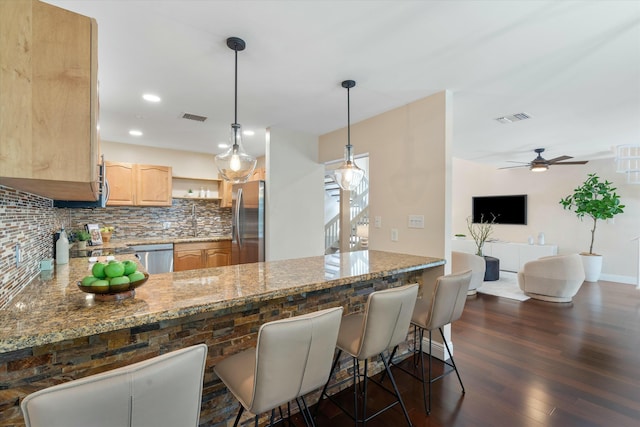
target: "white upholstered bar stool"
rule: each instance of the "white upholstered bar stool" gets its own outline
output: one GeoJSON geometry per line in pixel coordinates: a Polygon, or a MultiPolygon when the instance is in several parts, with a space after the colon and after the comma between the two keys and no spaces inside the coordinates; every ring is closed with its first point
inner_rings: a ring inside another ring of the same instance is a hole
{"type": "Polygon", "coordinates": [[[258,335],[256,348],[249,349],[224,359],[213,368],[215,372],[241,404],[234,426],[237,426],[244,409],[255,415],[255,426],[257,427],[260,414],[271,411],[270,426],[274,423],[275,409],[286,403],[296,401],[307,425],[314,425],[303,396],[323,386],[329,377],[331,363],[342,315],[343,307],[337,307],[308,314],[266,323],[261,326],[258,335]],[[303,402],[302,407],[298,398],[303,402]]]}
{"type": "Polygon", "coordinates": [[[130,365],[47,388],[28,395],[20,404],[24,415],[26,427],[111,427],[115,426],[124,427],[198,427],[202,396],[203,378],[207,353],[207,345],[200,344],[172,352],[130,365]]]}
{"type": "MultiPolygon", "coordinates": [[[[416,328],[419,332],[417,338],[419,342],[417,348],[420,358],[421,373],[420,377],[398,365],[393,364],[422,381],[425,411],[430,414],[431,404],[431,384],[449,374],[455,371],[464,395],[465,390],[455,363],[442,329],[444,325],[449,324],[460,318],[466,302],[467,292],[472,276],[472,270],[463,272],[439,277],[431,284],[423,284],[423,295],[416,303],[411,322],[414,327],[414,349],[416,349],[416,328]],[[432,378],[432,332],[435,328],[439,330],[451,362],[443,361],[446,370],[436,378],[432,378]],[[424,365],[423,338],[425,330],[429,332],[429,355],[428,378],[425,378],[424,365]],[[429,386],[428,402],[426,386],[427,382],[429,386]]],[[[389,358],[390,364],[397,349],[396,347],[389,358]]]]}
{"type": "Polygon", "coordinates": [[[405,286],[374,292],[369,295],[364,313],[352,314],[344,317],[341,324],[337,342],[338,351],[334,360],[332,374],[343,351],[349,354],[353,360],[354,414],[350,413],[331,396],[327,394],[329,380],[323,389],[320,400],[324,395],[338,406],[358,424],[366,425],[367,421],[399,403],[409,426],[411,422],[388,364],[383,354],[388,349],[393,348],[406,339],[412,314],[418,293],[418,283],[405,286]],[[396,397],[396,401],[372,414],[367,416],[367,385],[369,379],[396,397]],[[391,380],[393,391],[368,378],[367,371],[368,359],[379,355],[391,380]],[[362,376],[362,411],[358,410],[359,390],[358,383],[362,376]],[[359,362],[364,360],[364,372],[360,375],[359,362]]]}

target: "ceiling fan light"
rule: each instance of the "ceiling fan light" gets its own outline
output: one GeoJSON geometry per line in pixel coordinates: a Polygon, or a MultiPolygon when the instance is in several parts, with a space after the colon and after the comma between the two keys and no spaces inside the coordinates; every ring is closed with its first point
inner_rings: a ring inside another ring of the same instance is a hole
{"type": "Polygon", "coordinates": [[[532,163],[530,169],[533,172],[544,172],[548,170],[548,165],[544,164],[538,164],[532,163]]]}

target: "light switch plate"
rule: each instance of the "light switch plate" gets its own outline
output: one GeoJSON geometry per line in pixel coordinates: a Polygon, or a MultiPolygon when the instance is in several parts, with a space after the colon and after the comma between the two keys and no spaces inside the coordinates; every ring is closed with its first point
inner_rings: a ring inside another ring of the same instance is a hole
{"type": "Polygon", "coordinates": [[[382,221],[381,216],[375,216],[374,219],[374,224],[375,228],[381,228],[382,226],[382,221]]]}
{"type": "Polygon", "coordinates": [[[408,228],[424,228],[424,215],[409,215],[408,220],[408,228]]]}

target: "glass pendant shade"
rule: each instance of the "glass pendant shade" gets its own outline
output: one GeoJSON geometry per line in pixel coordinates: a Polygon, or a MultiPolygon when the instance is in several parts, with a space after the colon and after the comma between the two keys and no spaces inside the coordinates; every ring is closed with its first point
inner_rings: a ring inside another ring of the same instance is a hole
{"type": "Polygon", "coordinates": [[[252,175],[257,163],[257,159],[247,153],[242,146],[242,132],[241,125],[237,123],[238,99],[238,51],[244,50],[246,46],[245,41],[237,37],[231,37],[227,39],[227,46],[235,52],[234,104],[234,122],[231,126],[230,143],[230,148],[223,154],[215,155],[215,163],[219,172],[223,179],[235,184],[247,182],[252,175]]]}
{"type": "Polygon", "coordinates": [[[235,123],[231,125],[231,134],[230,139],[231,147],[224,153],[215,156],[215,162],[220,174],[222,178],[232,183],[242,183],[247,182],[252,175],[257,163],[256,159],[245,152],[242,145],[242,132],[240,124],[235,123]]]}
{"type": "Polygon", "coordinates": [[[356,189],[364,176],[364,171],[355,164],[352,151],[352,146],[350,142],[350,89],[356,86],[356,82],[352,80],[346,80],[341,83],[342,87],[347,89],[347,144],[345,147],[345,159],[341,166],[333,171],[333,178],[343,191],[352,191],[356,189]]]}
{"type": "Polygon", "coordinates": [[[533,164],[530,166],[530,170],[533,172],[544,172],[548,170],[548,166],[545,164],[533,164]]]}
{"type": "Polygon", "coordinates": [[[347,146],[345,149],[345,160],[340,167],[334,170],[333,175],[334,180],[340,187],[343,191],[352,191],[356,189],[364,176],[364,171],[356,165],[353,159],[353,155],[351,152],[351,147],[347,146]]]}

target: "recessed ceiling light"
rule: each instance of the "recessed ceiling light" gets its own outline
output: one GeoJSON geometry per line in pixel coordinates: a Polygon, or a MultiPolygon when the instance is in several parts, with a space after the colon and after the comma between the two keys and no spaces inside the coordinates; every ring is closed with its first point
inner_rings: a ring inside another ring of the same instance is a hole
{"type": "Polygon", "coordinates": [[[227,148],[230,146],[226,143],[219,143],[218,146],[218,148],[223,148],[221,149],[227,148]]]}
{"type": "Polygon", "coordinates": [[[147,101],[156,103],[161,101],[161,98],[158,96],[154,94],[143,94],[143,99],[147,101]]]}
{"type": "Polygon", "coordinates": [[[135,136],[142,136],[143,134],[143,132],[139,130],[130,130],[129,133],[130,135],[135,136]]]}
{"type": "Polygon", "coordinates": [[[245,136],[252,136],[256,133],[254,131],[250,130],[244,130],[243,133],[245,136]]]}

